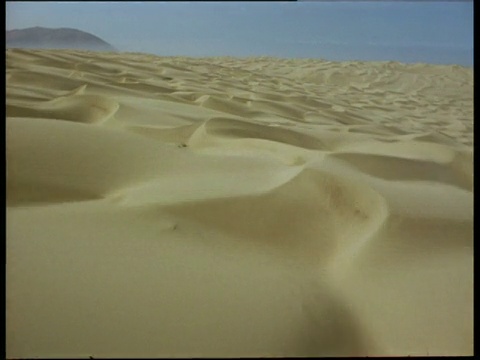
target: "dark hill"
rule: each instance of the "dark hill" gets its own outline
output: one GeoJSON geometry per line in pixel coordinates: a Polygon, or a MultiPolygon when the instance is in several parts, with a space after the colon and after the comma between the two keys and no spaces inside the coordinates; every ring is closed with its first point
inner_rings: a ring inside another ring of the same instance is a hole
{"type": "Polygon", "coordinates": [[[6,31],[6,48],[37,48],[60,49],[79,49],[99,51],[117,51],[113,46],[96,36],[89,33],[74,29],[66,28],[61,28],[55,29],[39,27],[35,27],[18,30],[14,30],[6,31]]]}

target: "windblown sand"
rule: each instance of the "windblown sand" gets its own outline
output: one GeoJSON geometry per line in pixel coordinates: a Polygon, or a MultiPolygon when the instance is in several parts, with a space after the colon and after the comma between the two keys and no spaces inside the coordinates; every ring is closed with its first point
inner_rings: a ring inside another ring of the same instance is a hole
{"type": "Polygon", "coordinates": [[[350,62],[261,58],[188,58],[127,54],[13,49],[6,51],[7,171],[7,357],[190,357],[440,355],[473,355],[473,77],[471,68],[417,64],[350,62]]]}

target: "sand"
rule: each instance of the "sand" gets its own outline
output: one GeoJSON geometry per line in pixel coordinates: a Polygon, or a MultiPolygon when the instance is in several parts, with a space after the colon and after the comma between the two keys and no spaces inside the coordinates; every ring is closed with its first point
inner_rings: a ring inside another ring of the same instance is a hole
{"type": "Polygon", "coordinates": [[[332,62],[311,59],[158,57],[144,54],[12,49],[6,51],[7,260],[7,357],[211,357],[433,355],[473,355],[473,69],[458,66],[410,65],[393,62],[332,62]]]}

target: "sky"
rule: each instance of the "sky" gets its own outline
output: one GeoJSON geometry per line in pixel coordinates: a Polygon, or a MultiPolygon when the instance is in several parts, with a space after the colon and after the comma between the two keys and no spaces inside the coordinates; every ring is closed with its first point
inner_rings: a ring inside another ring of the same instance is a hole
{"type": "Polygon", "coordinates": [[[311,1],[293,2],[77,2],[6,2],[6,30],[19,29],[38,26],[56,28],[63,27],[74,28],[91,33],[103,39],[121,51],[142,52],[164,56],[268,56],[288,58],[316,58],[334,61],[358,60],[365,61],[396,61],[410,63],[456,64],[466,66],[473,66],[473,1],[311,1]]]}

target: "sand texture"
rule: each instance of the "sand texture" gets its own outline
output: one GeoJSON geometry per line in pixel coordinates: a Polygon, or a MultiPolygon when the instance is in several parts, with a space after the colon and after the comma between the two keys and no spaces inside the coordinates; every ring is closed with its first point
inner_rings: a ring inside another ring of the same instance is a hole
{"type": "Polygon", "coordinates": [[[143,54],[11,49],[6,51],[7,263],[7,357],[201,357],[436,355],[472,355],[473,347],[473,70],[457,66],[409,65],[392,62],[333,62],[306,59],[157,57],[143,54]]]}

